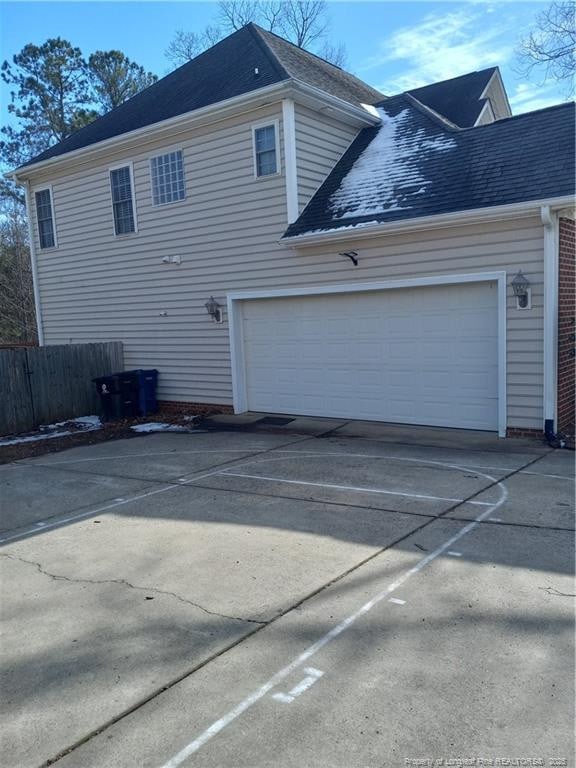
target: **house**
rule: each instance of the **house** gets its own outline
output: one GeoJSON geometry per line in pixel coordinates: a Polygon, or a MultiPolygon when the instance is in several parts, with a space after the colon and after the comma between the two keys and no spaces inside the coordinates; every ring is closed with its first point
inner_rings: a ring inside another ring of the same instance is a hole
{"type": "Polygon", "coordinates": [[[168,403],[212,403],[244,410],[340,417],[496,431],[500,436],[566,432],[573,423],[574,285],[574,105],[565,104],[513,117],[497,67],[388,97],[342,70],[251,23],[136,96],[15,171],[13,177],[26,186],[41,344],[123,340],[127,367],[159,368],[161,400],[168,403]]]}

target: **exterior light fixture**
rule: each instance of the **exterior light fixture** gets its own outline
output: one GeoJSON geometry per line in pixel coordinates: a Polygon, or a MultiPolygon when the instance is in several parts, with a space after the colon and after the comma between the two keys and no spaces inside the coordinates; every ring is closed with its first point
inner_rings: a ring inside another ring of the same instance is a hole
{"type": "Polygon", "coordinates": [[[511,282],[512,289],[516,298],[517,309],[531,309],[531,293],[530,282],[520,269],[511,282]]]}
{"type": "Polygon", "coordinates": [[[221,324],[223,317],[221,306],[214,298],[212,295],[209,299],[205,304],[207,312],[212,318],[216,322],[221,324]]]}

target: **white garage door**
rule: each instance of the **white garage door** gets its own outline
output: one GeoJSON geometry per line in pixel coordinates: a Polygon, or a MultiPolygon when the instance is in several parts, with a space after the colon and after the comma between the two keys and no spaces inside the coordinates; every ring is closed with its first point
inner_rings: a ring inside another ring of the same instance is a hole
{"type": "Polygon", "coordinates": [[[248,410],[490,430],[497,430],[497,288],[495,283],[468,283],[459,285],[424,287],[368,292],[251,300],[243,302],[242,313],[246,385],[248,410]]]}

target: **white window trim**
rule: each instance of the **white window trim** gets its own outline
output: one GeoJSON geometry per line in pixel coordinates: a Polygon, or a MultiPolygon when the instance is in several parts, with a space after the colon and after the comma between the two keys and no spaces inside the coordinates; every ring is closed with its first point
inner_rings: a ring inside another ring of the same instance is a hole
{"type": "Polygon", "coordinates": [[[227,297],[232,375],[234,413],[246,412],[248,407],[243,331],[242,312],[243,301],[254,299],[299,296],[307,296],[389,290],[405,288],[480,282],[493,282],[497,283],[498,301],[498,432],[500,437],[506,437],[507,419],[507,373],[506,350],[507,300],[506,271],[497,271],[424,277],[363,283],[349,283],[309,287],[236,292],[229,293],[227,297]]]}
{"type": "Polygon", "coordinates": [[[108,178],[112,216],[112,223],[113,233],[115,238],[126,238],[138,233],[138,224],[136,203],[134,182],[133,161],[125,161],[108,167],[108,178]],[[131,187],[131,195],[133,212],[134,226],[134,232],[126,233],[117,234],[116,230],[114,214],[114,204],[112,190],[111,172],[125,167],[129,168],[131,187]]]}
{"type": "Polygon", "coordinates": [[[151,204],[155,209],[169,205],[177,205],[185,202],[187,198],[186,175],[184,147],[176,146],[161,151],[149,156],[150,191],[151,193],[151,204]],[[152,163],[153,159],[170,154],[175,152],[180,152],[182,155],[182,160],[184,179],[184,197],[178,200],[162,203],[154,203],[154,195],[153,178],[152,163]]]}
{"type": "Polygon", "coordinates": [[[36,231],[39,251],[46,252],[58,249],[58,242],[56,226],[56,219],[54,202],[53,187],[50,183],[32,188],[32,194],[34,206],[34,217],[36,225],[36,231]],[[50,199],[52,223],[54,240],[54,246],[42,247],[41,242],[36,201],[36,193],[47,190],[50,192],[50,199]]]}
{"type": "Polygon", "coordinates": [[[281,159],[280,137],[279,124],[279,119],[271,119],[259,122],[251,126],[252,136],[253,162],[253,168],[254,178],[259,180],[264,179],[274,178],[280,175],[282,166],[281,159]],[[277,169],[274,174],[258,175],[257,168],[256,139],[256,130],[260,128],[268,127],[270,126],[274,126],[275,137],[276,163],[277,169]]]}

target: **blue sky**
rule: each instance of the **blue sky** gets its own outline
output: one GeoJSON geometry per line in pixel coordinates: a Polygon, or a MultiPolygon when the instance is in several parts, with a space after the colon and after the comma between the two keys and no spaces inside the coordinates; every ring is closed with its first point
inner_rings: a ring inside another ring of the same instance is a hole
{"type": "MultiPolygon", "coordinates": [[[[565,95],[554,82],[544,84],[536,73],[528,81],[515,71],[514,50],[518,41],[534,22],[535,16],[548,4],[539,2],[492,2],[485,0],[462,2],[382,2],[333,1],[328,3],[333,41],[344,41],[348,54],[348,69],[383,92],[389,94],[498,64],[501,68],[514,113],[524,112],[562,101],[565,95]]],[[[80,47],[86,56],[94,50],[116,48],[161,77],[170,67],[163,53],[177,29],[197,31],[217,19],[216,2],[141,2],[116,2],[102,0],[98,2],[0,2],[0,42],[2,59],[10,58],[28,42],[39,44],[49,37],[61,36],[80,47]]],[[[3,101],[8,97],[5,85],[2,90],[3,101]]]]}

